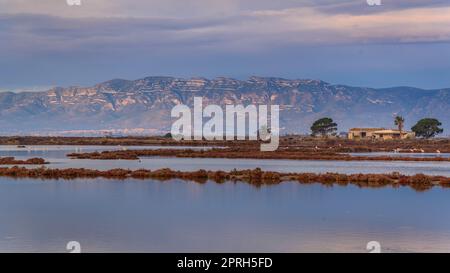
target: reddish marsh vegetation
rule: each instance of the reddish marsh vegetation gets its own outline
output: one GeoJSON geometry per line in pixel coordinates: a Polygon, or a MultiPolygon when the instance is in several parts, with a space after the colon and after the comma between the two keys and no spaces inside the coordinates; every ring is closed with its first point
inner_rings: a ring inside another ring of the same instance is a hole
{"type": "Polygon", "coordinates": [[[426,190],[438,185],[445,187],[450,187],[450,178],[439,176],[431,176],[420,174],[408,176],[397,173],[385,174],[351,174],[325,173],[321,174],[309,173],[286,173],[263,171],[259,168],[251,170],[235,170],[227,172],[223,171],[210,171],[202,170],[186,172],[167,169],[152,170],[142,169],[133,171],[126,169],[115,169],[104,171],[88,169],[49,169],[44,167],[32,169],[14,166],[9,168],[0,168],[0,176],[20,178],[63,179],[90,178],[103,178],[126,179],[126,178],[167,180],[176,178],[204,183],[209,180],[219,183],[223,183],[227,181],[239,181],[251,184],[257,186],[278,184],[287,181],[296,181],[303,184],[320,183],[327,185],[334,185],[332,184],[345,185],[352,184],[362,187],[409,186],[417,190],[426,190]]]}
{"type": "Polygon", "coordinates": [[[281,149],[271,152],[262,152],[258,149],[243,147],[231,147],[229,148],[218,148],[206,150],[178,149],[133,150],[110,151],[87,153],[74,153],[66,155],[72,158],[83,159],[92,159],[113,160],[117,159],[128,160],[136,160],[140,157],[147,156],[181,157],[188,158],[238,158],[261,159],[280,159],[303,160],[328,160],[351,161],[440,161],[450,162],[450,158],[440,157],[430,157],[426,158],[393,156],[355,156],[327,151],[304,151],[293,149],[281,149]]]}
{"type": "MultiPolygon", "coordinates": [[[[286,148],[293,149],[305,152],[327,151],[337,153],[360,152],[390,152],[394,150],[405,153],[416,152],[422,152],[433,153],[439,151],[443,153],[450,153],[450,138],[430,139],[415,139],[384,141],[358,140],[360,141],[338,138],[317,138],[294,135],[280,137],[280,149],[286,148]]],[[[242,147],[259,148],[260,142],[256,141],[192,141],[188,140],[184,141],[176,141],[169,137],[160,137],[156,136],[146,137],[138,137],[134,136],[122,137],[52,137],[16,136],[14,137],[0,137],[0,145],[130,145],[134,145],[193,146],[211,146],[242,147]]]]}
{"type": "Polygon", "coordinates": [[[2,157],[4,158],[0,158],[0,165],[36,165],[47,164],[48,162],[41,158],[32,158],[25,160],[17,160],[13,157],[2,157]]]}

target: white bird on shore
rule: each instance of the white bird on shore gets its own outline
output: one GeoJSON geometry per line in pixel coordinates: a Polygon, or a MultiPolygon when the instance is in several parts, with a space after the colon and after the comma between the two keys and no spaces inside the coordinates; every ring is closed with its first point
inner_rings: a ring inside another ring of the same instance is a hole
{"type": "Polygon", "coordinates": [[[435,150],[437,151],[435,152],[440,154],[442,152],[439,150],[435,150]]]}

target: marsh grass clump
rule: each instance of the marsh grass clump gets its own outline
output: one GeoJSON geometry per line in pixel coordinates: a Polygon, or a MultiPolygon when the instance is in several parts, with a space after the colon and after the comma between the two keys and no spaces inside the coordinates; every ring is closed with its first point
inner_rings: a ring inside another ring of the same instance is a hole
{"type": "Polygon", "coordinates": [[[134,171],[132,171],[130,176],[133,178],[141,179],[145,179],[151,177],[151,170],[143,169],[139,169],[134,171]]]}
{"type": "Polygon", "coordinates": [[[24,160],[16,160],[15,157],[2,157],[4,158],[0,158],[0,165],[38,165],[49,164],[42,158],[32,158],[24,160]]]}
{"type": "Polygon", "coordinates": [[[132,151],[103,151],[103,152],[81,153],[71,153],[66,155],[71,158],[82,159],[104,160],[137,160],[139,159],[138,154],[132,151]]]}

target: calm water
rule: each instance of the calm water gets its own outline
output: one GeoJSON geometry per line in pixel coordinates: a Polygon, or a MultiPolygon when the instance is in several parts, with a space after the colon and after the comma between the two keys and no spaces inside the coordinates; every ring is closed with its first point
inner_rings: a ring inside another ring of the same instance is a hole
{"type": "MultiPolygon", "coordinates": [[[[88,160],[70,159],[66,157],[66,154],[74,152],[87,152],[117,149],[131,149],[184,148],[182,147],[165,147],[153,146],[135,147],[99,146],[30,146],[26,149],[18,148],[15,146],[0,146],[0,156],[13,156],[19,159],[26,159],[32,157],[40,157],[44,158],[51,163],[45,167],[54,168],[93,168],[101,170],[106,170],[114,168],[124,168],[135,169],[144,168],[153,169],[168,168],[185,171],[202,169],[213,170],[250,169],[259,167],[263,170],[285,172],[313,172],[317,173],[330,172],[336,172],[349,174],[354,173],[385,173],[398,172],[409,175],[413,174],[422,173],[432,175],[437,175],[450,176],[450,162],[404,162],[360,161],[355,161],[351,162],[341,161],[332,161],[284,160],[237,159],[205,158],[175,158],[159,157],[143,158],[140,160],[88,160]]],[[[203,147],[193,147],[197,149],[206,149],[203,147]]],[[[28,167],[40,167],[38,166],[25,166],[28,167]]]]}
{"type": "MultiPolygon", "coordinates": [[[[64,252],[68,241],[78,241],[86,252],[108,251],[195,252],[349,252],[365,252],[367,241],[379,241],[384,252],[450,252],[450,218],[447,212],[450,208],[450,189],[435,188],[420,194],[409,188],[360,189],[354,186],[340,187],[327,187],[320,185],[302,185],[292,182],[258,188],[242,183],[217,184],[213,182],[202,184],[177,180],[162,182],[150,180],[128,180],[124,181],[100,179],[86,180],[43,180],[0,178],[0,252],[12,251],[23,252],[64,252]]],[[[70,152],[121,149],[123,147],[104,147],[42,146],[23,149],[12,146],[0,146],[0,156],[14,156],[18,158],[43,157],[52,163],[48,167],[80,167],[106,169],[118,167],[135,169],[143,167],[153,169],[168,167],[181,170],[208,169],[216,170],[243,169],[259,167],[266,170],[307,172],[324,172],[328,171],[350,173],[368,172],[379,173],[398,171],[409,174],[418,173],[440,174],[450,176],[450,164],[445,162],[362,162],[216,159],[147,158],[140,161],[123,161],[69,160],[65,155],[70,152]]]]}
{"type": "Polygon", "coordinates": [[[450,218],[447,211],[450,207],[449,190],[437,188],[420,193],[408,188],[359,189],[353,186],[341,187],[327,187],[319,185],[303,185],[293,182],[259,188],[241,183],[216,184],[212,182],[201,184],[176,180],[164,182],[131,180],[121,181],[99,179],[66,181],[17,180],[0,178],[0,251],[63,252],[68,241],[78,241],[86,252],[106,251],[197,252],[212,251],[241,252],[301,252],[305,251],[324,252],[364,252],[368,241],[379,241],[385,252],[450,251],[450,218]]]}

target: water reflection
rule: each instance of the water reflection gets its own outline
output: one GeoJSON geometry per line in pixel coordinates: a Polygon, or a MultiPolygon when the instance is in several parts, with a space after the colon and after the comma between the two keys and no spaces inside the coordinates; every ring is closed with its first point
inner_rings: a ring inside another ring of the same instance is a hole
{"type": "MultiPolygon", "coordinates": [[[[349,174],[358,173],[386,173],[399,172],[403,174],[410,175],[421,173],[429,175],[435,175],[450,176],[450,162],[443,162],[379,161],[354,161],[348,162],[344,161],[296,160],[229,159],[215,158],[168,158],[163,157],[141,158],[141,160],[105,160],[71,159],[67,158],[66,154],[78,151],[88,152],[118,149],[141,149],[178,148],[182,149],[187,147],[153,146],[133,146],[129,147],[111,146],[30,146],[25,150],[16,146],[0,146],[0,156],[13,156],[19,159],[26,159],[32,157],[40,157],[44,158],[51,163],[45,167],[54,168],[93,168],[101,170],[106,170],[116,168],[126,168],[134,170],[142,168],[154,169],[169,168],[176,170],[189,171],[201,169],[212,170],[222,170],[229,171],[235,169],[253,169],[258,167],[266,171],[289,172],[311,172],[316,173],[333,172],[349,174]]],[[[196,149],[206,149],[209,147],[188,147],[196,149]]],[[[37,166],[25,166],[28,167],[39,167],[37,166]]]]}
{"type": "Polygon", "coordinates": [[[438,188],[422,193],[406,188],[360,189],[353,186],[341,187],[326,187],[319,185],[303,185],[296,183],[288,183],[260,188],[240,183],[218,184],[214,183],[198,184],[175,180],[167,182],[128,180],[124,181],[104,180],[45,181],[24,179],[18,180],[0,178],[0,213],[2,220],[0,227],[0,251],[65,251],[65,243],[75,240],[80,242],[83,250],[89,252],[102,251],[203,252],[207,251],[222,252],[244,251],[279,252],[325,251],[336,252],[346,251],[365,252],[366,242],[374,240],[379,241],[384,251],[401,252],[432,251],[450,251],[450,218],[444,213],[450,206],[447,190],[438,188]]]}

